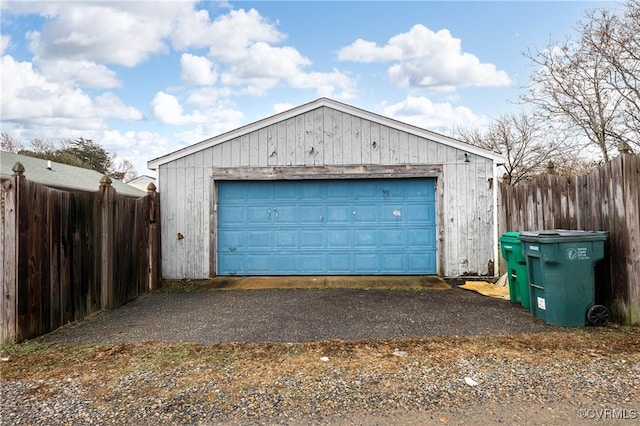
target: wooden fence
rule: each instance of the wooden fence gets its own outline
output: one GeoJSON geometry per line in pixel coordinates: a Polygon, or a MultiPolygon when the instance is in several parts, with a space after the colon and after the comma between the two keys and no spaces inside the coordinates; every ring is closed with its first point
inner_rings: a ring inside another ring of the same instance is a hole
{"type": "Polygon", "coordinates": [[[563,177],[550,174],[539,176],[530,183],[514,186],[499,184],[499,232],[550,229],[600,230],[609,232],[609,237],[605,245],[606,258],[596,266],[596,302],[610,307],[614,320],[624,324],[640,324],[640,155],[623,154],[589,174],[583,176],[563,177]]]}
{"type": "Polygon", "coordinates": [[[108,177],[101,178],[99,192],[70,192],[53,189],[28,180],[23,175],[24,167],[17,162],[12,178],[4,182],[0,191],[1,233],[3,243],[0,252],[1,267],[0,342],[10,343],[39,336],[102,309],[115,308],[159,286],[160,256],[160,224],[159,197],[153,185],[149,186],[147,196],[137,199],[118,196],[108,177]]]}

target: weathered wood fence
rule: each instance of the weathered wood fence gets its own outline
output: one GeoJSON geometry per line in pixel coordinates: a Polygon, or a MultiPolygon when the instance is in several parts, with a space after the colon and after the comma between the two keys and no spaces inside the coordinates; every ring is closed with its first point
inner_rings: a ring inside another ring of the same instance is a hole
{"type": "Polygon", "coordinates": [[[1,269],[0,342],[9,343],[39,336],[102,309],[115,308],[159,286],[160,278],[160,223],[159,198],[152,183],[148,189],[148,196],[137,199],[118,196],[108,177],[101,178],[99,192],[69,192],[52,189],[26,179],[23,174],[25,168],[18,162],[13,168],[14,176],[2,184],[0,198],[2,246],[0,250],[1,269]]]}
{"type": "Polygon", "coordinates": [[[615,320],[624,324],[640,324],[640,155],[623,154],[589,174],[581,176],[563,177],[550,174],[539,176],[527,184],[512,186],[501,183],[499,195],[499,232],[550,229],[600,230],[609,232],[609,238],[605,244],[606,258],[596,267],[596,301],[609,307],[615,320]]]}

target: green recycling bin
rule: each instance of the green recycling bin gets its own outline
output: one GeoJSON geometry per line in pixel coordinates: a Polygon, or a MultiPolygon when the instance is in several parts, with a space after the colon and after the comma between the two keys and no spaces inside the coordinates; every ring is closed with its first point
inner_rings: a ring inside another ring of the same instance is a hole
{"type": "Polygon", "coordinates": [[[543,230],[544,231],[522,232],[519,237],[522,242],[522,253],[526,260],[530,294],[530,310],[533,315],[545,320],[546,324],[565,326],[583,326],[589,323],[593,325],[605,325],[609,318],[609,312],[606,307],[595,304],[594,268],[596,263],[604,257],[604,244],[608,236],[606,232],[597,231],[543,230]]]}
{"type": "Polygon", "coordinates": [[[530,309],[530,294],[527,273],[527,268],[526,261],[522,254],[521,242],[519,238],[520,232],[506,232],[500,238],[500,244],[502,256],[507,262],[507,273],[509,288],[510,301],[514,303],[520,303],[523,308],[530,309]]]}

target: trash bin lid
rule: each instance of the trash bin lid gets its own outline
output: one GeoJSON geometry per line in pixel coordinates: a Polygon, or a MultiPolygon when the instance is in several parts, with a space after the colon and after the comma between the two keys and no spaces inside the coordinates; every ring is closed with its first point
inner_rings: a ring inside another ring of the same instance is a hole
{"type": "Polygon", "coordinates": [[[515,244],[519,244],[520,242],[519,237],[521,232],[517,232],[511,231],[510,232],[506,232],[500,237],[500,241],[502,242],[506,242],[515,244]]]}
{"type": "Polygon", "coordinates": [[[521,233],[519,238],[523,241],[546,242],[552,243],[555,242],[580,241],[597,241],[606,240],[608,236],[608,232],[604,231],[565,230],[561,229],[555,229],[551,230],[525,231],[521,233]]]}

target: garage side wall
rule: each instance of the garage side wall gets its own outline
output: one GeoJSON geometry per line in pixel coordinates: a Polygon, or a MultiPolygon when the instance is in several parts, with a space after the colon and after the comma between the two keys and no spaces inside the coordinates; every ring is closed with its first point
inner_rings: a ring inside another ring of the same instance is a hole
{"type": "Polygon", "coordinates": [[[206,278],[210,276],[209,266],[212,214],[212,170],[217,167],[235,167],[375,165],[436,164],[443,166],[443,181],[438,186],[443,192],[438,198],[444,221],[442,236],[443,275],[487,274],[487,261],[494,256],[493,237],[493,165],[491,160],[427,139],[326,107],[322,107],[222,143],[159,166],[159,177],[163,219],[163,277],[167,279],[192,278],[206,278]]]}

